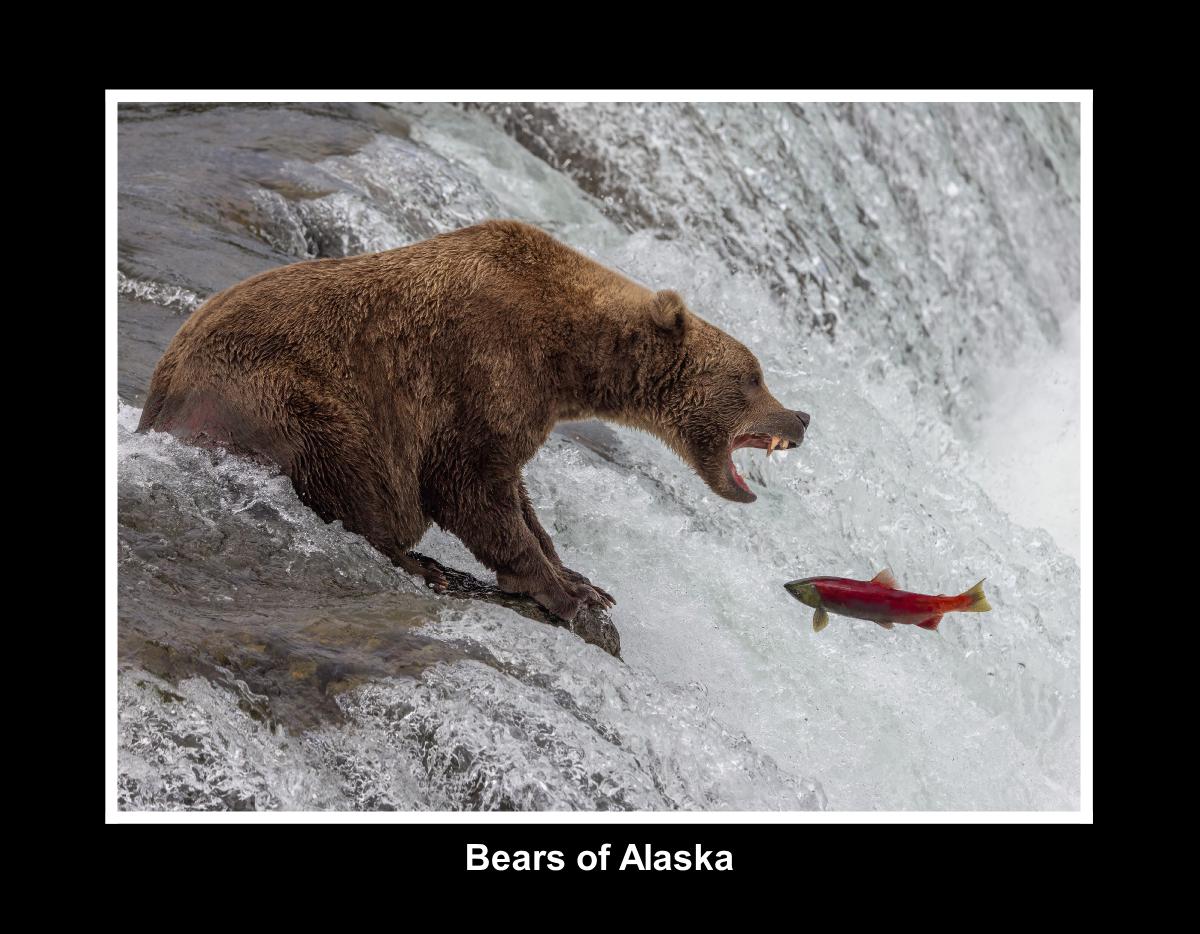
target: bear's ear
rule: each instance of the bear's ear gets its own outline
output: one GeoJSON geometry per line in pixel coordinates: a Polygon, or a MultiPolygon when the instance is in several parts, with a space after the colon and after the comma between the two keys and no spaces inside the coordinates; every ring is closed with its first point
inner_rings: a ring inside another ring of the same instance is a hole
{"type": "Polygon", "coordinates": [[[670,290],[664,290],[656,293],[650,307],[650,316],[656,326],[660,329],[678,338],[682,338],[686,331],[689,313],[682,299],[677,292],[670,290]]]}

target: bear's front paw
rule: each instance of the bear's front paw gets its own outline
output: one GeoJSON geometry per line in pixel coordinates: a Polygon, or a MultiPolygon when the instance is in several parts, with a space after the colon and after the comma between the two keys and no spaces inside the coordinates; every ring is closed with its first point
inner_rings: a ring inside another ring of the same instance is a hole
{"type": "Polygon", "coordinates": [[[522,594],[530,597],[551,614],[571,623],[585,602],[585,598],[562,586],[560,579],[548,575],[540,580],[524,580],[512,574],[497,573],[497,583],[500,589],[508,593],[522,594]]]}
{"type": "Polygon", "coordinates": [[[427,586],[439,593],[446,593],[449,583],[443,567],[432,559],[415,552],[409,552],[396,562],[399,566],[410,573],[420,577],[425,581],[427,586]]]}
{"type": "Polygon", "coordinates": [[[585,600],[572,595],[542,592],[531,595],[536,601],[552,614],[569,623],[573,622],[576,616],[585,604],[585,600]]]}
{"type": "Polygon", "coordinates": [[[607,609],[615,605],[615,599],[601,588],[591,583],[588,578],[566,567],[559,567],[559,575],[563,582],[564,589],[583,600],[590,606],[595,606],[607,609]]]}

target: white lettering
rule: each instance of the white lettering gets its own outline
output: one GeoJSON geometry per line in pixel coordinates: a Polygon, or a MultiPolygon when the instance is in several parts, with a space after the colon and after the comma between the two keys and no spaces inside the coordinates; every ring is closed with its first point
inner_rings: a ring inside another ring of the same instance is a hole
{"type": "Polygon", "coordinates": [[[489,868],[489,862],[487,857],[488,849],[486,845],[478,844],[467,844],[467,870],[482,870],[489,868]]]}
{"type": "Polygon", "coordinates": [[[512,853],[498,850],[489,853],[487,846],[482,844],[467,844],[467,870],[480,870],[493,869],[499,871],[504,871],[510,868],[515,871],[537,871],[543,869],[543,860],[549,870],[558,871],[564,867],[563,852],[559,850],[546,851],[542,850],[532,851],[519,850],[512,853]]]}
{"type": "Polygon", "coordinates": [[[679,870],[724,871],[733,869],[732,855],[731,851],[713,851],[703,849],[700,845],[696,845],[693,850],[670,851],[666,850],[654,850],[650,845],[638,846],[631,843],[627,848],[619,868],[623,870],[628,869],[663,871],[679,870]]]}
{"type": "MultiPolygon", "coordinates": [[[[624,870],[632,864],[637,870],[647,870],[649,866],[643,864],[636,844],[630,844],[627,848],[619,869],[624,870]]],[[[651,848],[647,845],[646,850],[648,855],[651,848]]]]}

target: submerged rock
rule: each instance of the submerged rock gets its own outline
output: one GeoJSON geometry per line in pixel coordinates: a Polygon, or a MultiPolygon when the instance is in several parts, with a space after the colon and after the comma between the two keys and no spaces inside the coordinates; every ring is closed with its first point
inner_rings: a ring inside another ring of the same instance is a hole
{"type": "Polygon", "coordinates": [[[595,608],[585,608],[579,612],[576,618],[570,625],[570,629],[585,641],[602,649],[615,657],[620,658],[620,634],[605,611],[595,608]]]}

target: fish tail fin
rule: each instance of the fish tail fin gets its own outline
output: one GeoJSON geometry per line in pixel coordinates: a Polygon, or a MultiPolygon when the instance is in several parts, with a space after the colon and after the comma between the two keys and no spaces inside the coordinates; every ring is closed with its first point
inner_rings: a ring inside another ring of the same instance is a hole
{"type": "Polygon", "coordinates": [[[986,578],[981,580],[971,588],[964,592],[963,596],[971,598],[971,601],[961,610],[967,612],[984,612],[992,609],[985,596],[982,586],[986,578]]]}

